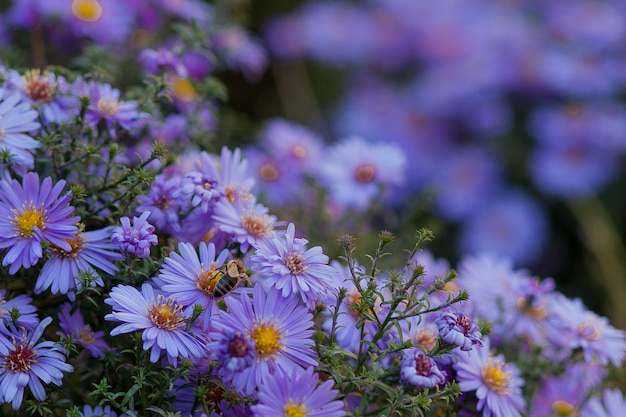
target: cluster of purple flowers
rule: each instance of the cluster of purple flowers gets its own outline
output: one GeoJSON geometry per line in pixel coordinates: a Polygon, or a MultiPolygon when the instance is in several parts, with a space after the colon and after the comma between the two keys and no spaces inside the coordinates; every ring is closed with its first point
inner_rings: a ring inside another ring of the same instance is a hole
{"type": "MultiPolygon", "coordinates": [[[[384,2],[306,1],[290,13],[270,19],[262,32],[274,59],[281,63],[309,60],[342,70],[343,94],[326,119],[333,136],[358,136],[399,148],[404,155],[410,155],[410,169],[394,203],[399,209],[415,207],[406,201],[416,197],[427,200],[431,212],[442,220],[459,226],[457,255],[487,251],[511,257],[518,266],[555,259],[540,259],[551,232],[562,237],[562,231],[548,230],[551,205],[554,199],[579,200],[598,194],[623,177],[624,146],[626,138],[626,107],[621,99],[626,80],[621,73],[626,42],[626,25],[621,18],[625,10],[622,1],[502,1],[484,0],[468,3],[459,0],[428,1],[396,0],[384,2]]],[[[343,159],[347,171],[351,160],[368,152],[352,148],[353,156],[343,159]]],[[[369,151],[384,165],[392,165],[373,147],[369,151]]],[[[289,169],[279,165],[265,173],[279,173],[289,169]]],[[[331,179],[344,185],[348,178],[344,170],[342,180],[331,179]]],[[[324,176],[321,167],[314,176],[324,176]]],[[[357,194],[344,190],[343,196],[357,194]]],[[[274,147],[261,144],[273,153],[274,147]]]]}

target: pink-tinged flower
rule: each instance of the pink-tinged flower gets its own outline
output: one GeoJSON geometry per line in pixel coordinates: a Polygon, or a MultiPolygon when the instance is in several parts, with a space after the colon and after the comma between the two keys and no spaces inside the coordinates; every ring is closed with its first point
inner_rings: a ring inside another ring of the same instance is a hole
{"type": "Polygon", "coordinates": [[[561,294],[555,294],[554,300],[550,305],[551,309],[550,320],[557,327],[559,335],[550,336],[555,344],[572,349],[582,348],[584,359],[588,364],[596,361],[605,366],[610,363],[616,366],[621,366],[626,356],[626,332],[610,325],[607,318],[599,316],[585,307],[580,299],[570,299],[561,294]]]}
{"type": "Polygon", "coordinates": [[[157,235],[153,233],[156,228],[146,221],[150,215],[150,211],[145,211],[139,217],[134,217],[132,226],[129,218],[125,216],[120,219],[122,226],[115,227],[111,234],[111,239],[112,243],[118,245],[120,249],[123,253],[128,253],[133,254],[140,258],[145,258],[150,256],[150,247],[158,243],[158,239],[157,235]]]}
{"type": "Polygon", "coordinates": [[[476,322],[466,315],[450,311],[447,311],[441,314],[437,321],[440,337],[445,342],[458,347],[463,351],[471,351],[474,345],[482,346],[482,341],[480,340],[482,336],[479,327],[476,322]]]}
{"type": "Polygon", "coordinates": [[[9,273],[14,274],[20,267],[29,268],[37,263],[43,257],[42,244],[45,240],[62,250],[71,251],[73,247],[67,242],[76,236],[77,228],[75,224],[80,220],[79,216],[69,217],[75,208],[68,205],[71,197],[69,193],[59,197],[65,184],[65,180],[60,180],[53,187],[51,177],[46,177],[40,185],[38,173],[31,173],[26,174],[21,185],[17,180],[7,181],[0,181],[0,248],[9,248],[2,261],[3,266],[10,265],[9,273]]]}
{"type": "Polygon", "coordinates": [[[46,393],[42,381],[47,384],[52,383],[60,387],[62,383],[63,372],[73,372],[73,367],[65,362],[65,350],[59,345],[51,341],[39,341],[45,329],[52,321],[52,317],[47,317],[37,327],[34,331],[26,332],[9,331],[0,321],[0,364],[0,402],[11,403],[14,410],[18,410],[22,404],[24,393],[24,389],[28,386],[33,396],[40,401],[45,401],[46,393]]]}
{"type": "Polygon", "coordinates": [[[254,342],[254,353],[256,358],[249,367],[225,376],[225,380],[230,381],[235,389],[246,395],[251,395],[257,387],[261,387],[270,378],[285,378],[294,367],[316,366],[315,353],[313,349],[313,325],[312,316],[305,307],[299,306],[296,298],[284,299],[274,287],[266,294],[261,286],[254,286],[252,297],[249,296],[247,291],[239,291],[239,297],[225,297],[227,311],[220,310],[211,320],[212,331],[208,334],[211,340],[223,340],[223,333],[228,329],[246,336],[254,342]]]}
{"type": "Polygon", "coordinates": [[[440,384],[445,383],[446,378],[433,359],[425,355],[421,348],[411,348],[404,351],[402,357],[400,374],[401,376],[401,381],[405,384],[411,385],[422,388],[433,388],[440,384]]]}
{"type": "Polygon", "coordinates": [[[94,82],[89,83],[90,91],[90,102],[85,115],[85,119],[88,125],[95,128],[101,122],[107,126],[112,136],[114,135],[116,124],[129,131],[133,131],[143,126],[147,114],[143,113],[138,110],[138,103],[131,101],[124,101],[120,100],[120,91],[107,84],[101,84],[94,82]]]}
{"type": "Polygon", "coordinates": [[[57,332],[58,335],[63,335],[70,336],[75,340],[92,356],[97,358],[104,357],[105,352],[111,349],[103,338],[104,331],[94,331],[90,324],[85,324],[84,319],[81,313],[78,309],[73,313],[71,313],[72,305],[68,302],[60,306],[59,321],[60,326],[64,332],[57,332]]]}
{"type": "Polygon", "coordinates": [[[328,265],[329,257],[324,255],[320,246],[307,249],[308,240],[295,237],[295,224],[290,223],[285,233],[273,233],[271,237],[266,237],[254,244],[255,254],[250,257],[251,267],[258,274],[260,283],[266,287],[274,286],[281,291],[282,297],[299,296],[310,310],[314,310],[316,301],[321,301],[336,284],[333,278],[336,273],[334,269],[328,265]]]}
{"type": "Polygon", "coordinates": [[[594,397],[589,400],[581,411],[580,417],[614,417],[626,415],[626,400],[622,392],[617,389],[605,389],[601,397],[594,397]]]}
{"type": "Polygon", "coordinates": [[[484,346],[475,348],[468,352],[458,352],[458,362],[454,363],[453,367],[456,371],[456,380],[462,392],[474,392],[478,399],[477,410],[482,412],[482,417],[498,417],[502,416],[513,417],[521,417],[524,410],[524,399],[522,395],[521,388],[524,382],[520,377],[520,373],[515,365],[505,362],[502,355],[491,356],[489,340],[485,339],[484,346]]]}
{"type": "Polygon", "coordinates": [[[384,196],[385,189],[394,186],[401,185],[405,179],[406,158],[401,149],[396,145],[389,143],[377,143],[369,142],[359,137],[350,137],[340,141],[331,148],[321,164],[319,175],[320,182],[328,188],[331,201],[343,209],[366,210],[370,204],[384,196]]]}
{"type": "Polygon", "coordinates": [[[15,93],[9,94],[7,90],[0,88],[0,134],[0,152],[8,152],[12,163],[27,170],[34,166],[34,158],[33,154],[34,150],[40,147],[41,143],[31,137],[29,133],[40,128],[40,124],[37,121],[37,112],[31,108],[29,104],[20,101],[20,93],[15,93]]]}
{"type": "Polygon", "coordinates": [[[138,331],[142,331],[143,349],[150,350],[150,361],[154,363],[158,361],[163,351],[165,351],[169,364],[176,367],[179,357],[197,359],[202,358],[205,353],[204,345],[191,330],[187,330],[189,316],[183,313],[183,306],[175,302],[173,298],[156,293],[151,284],[145,283],[141,288],[141,292],[132,286],[124,285],[118,285],[111,290],[109,298],[105,299],[105,303],[112,306],[113,312],[105,316],[106,320],[119,322],[123,323],[111,331],[111,336],[138,331]]]}
{"type": "Polygon", "coordinates": [[[337,390],[333,389],[333,380],[328,380],[318,385],[319,375],[310,367],[304,370],[295,368],[284,377],[267,378],[266,382],[260,386],[257,396],[259,402],[250,407],[255,417],[293,416],[308,417],[346,417],[346,412],[344,403],[336,398],[339,394],[337,390]]]}
{"type": "Polygon", "coordinates": [[[165,259],[157,277],[163,292],[169,295],[185,308],[185,314],[191,315],[195,305],[199,305],[204,309],[201,318],[205,330],[209,327],[211,318],[217,310],[217,299],[213,294],[217,283],[215,279],[218,270],[226,261],[230,254],[226,249],[217,254],[213,243],[200,242],[198,252],[191,243],[182,242],[178,243],[178,252],[172,251],[165,259]]]}
{"type": "Polygon", "coordinates": [[[268,214],[268,209],[251,198],[247,205],[241,200],[235,200],[232,204],[226,199],[222,199],[216,204],[214,214],[212,218],[219,230],[230,235],[232,241],[239,243],[241,251],[245,252],[253,245],[265,237],[270,236],[276,224],[276,217],[268,214]]]}
{"type": "Polygon", "coordinates": [[[71,294],[69,298],[73,298],[74,289],[82,286],[79,275],[85,273],[90,275],[90,284],[104,286],[104,283],[96,270],[101,270],[110,275],[114,275],[119,269],[112,261],[123,261],[123,256],[114,250],[118,248],[109,242],[112,228],[108,227],[103,229],[86,232],[78,230],[74,238],[66,240],[72,249],[68,251],[50,244],[48,251],[49,257],[45,262],[35,285],[35,293],[40,293],[50,287],[52,293],[71,294]]]}

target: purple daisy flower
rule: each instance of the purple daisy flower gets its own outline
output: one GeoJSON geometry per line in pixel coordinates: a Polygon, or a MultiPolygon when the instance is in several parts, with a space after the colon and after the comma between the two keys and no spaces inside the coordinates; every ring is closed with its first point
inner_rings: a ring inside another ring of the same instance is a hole
{"type": "Polygon", "coordinates": [[[281,415],[287,416],[320,417],[342,417],[346,416],[345,404],[336,398],[339,392],[333,388],[333,380],[328,380],[318,385],[319,375],[310,367],[304,370],[295,368],[284,378],[279,377],[268,378],[265,384],[259,386],[258,396],[259,402],[251,406],[254,417],[273,417],[281,415]]]}
{"type": "Polygon", "coordinates": [[[104,353],[110,350],[109,346],[103,338],[105,331],[98,331],[94,332],[92,328],[89,324],[85,324],[81,311],[77,309],[72,315],[71,311],[72,307],[70,303],[65,303],[60,306],[59,321],[60,326],[64,332],[57,332],[58,335],[63,335],[70,336],[75,340],[92,356],[98,358],[104,357],[104,353]]]}
{"type": "Polygon", "coordinates": [[[512,364],[506,363],[501,355],[491,356],[489,340],[485,339],[484,346],[458,355],[458,362],[454,363],[453,367],[456,371],[456,380],[462,392],[474,391],[478,399],[477,410],[482,410],[482,417],[497,417],[501,416],[514,417],[521,417],[524,410],[524,399],[522,395],[521,388],[524,382],[521,378],[519,370],[512,364]]]}
{"type": "Polygon", "coordinates": [[[138,105],[136,102],[120,100],[120,91],[107,84],[101,84],[92,82],[89,84],[91,99],[85,117],[87,124],[92,127],[96,127],[102,120],[108,126],[110,134],[114,137],[115,125],[116,123],[126,130],[132,131],[142,126],[147,115],[138,110],[138,105]]]}
{"type": "Polygon", "coordinates": [[[157,294],[150,284],[146,283],[142,285],[141,292],[132,286],[120,285],[113,288],[110,293],[110,298],[105,299],[105,303],[112,306],[113,312],[105,316],[106,320],[119,322],[123,323],[111,331],[111,336],[142,330],[143,350],[150,350],[150,361],[154,363],[158,361],[162,352],[166,352],[169,364],[176,366],[179,355],[185,358],[199,359],[205,354],[204,345],[195,335],[186,329],[189,317],[183,314],[183,306],[175,302],[171,297],[166,298],[161,294],[157,294]]]}
{"type": "Polygon", "coordinates": [[[541,384],[537,391],[540,395],[534,395],[532,403],[532,408],[529,414],[534,417],[551,416],[551,415],[562,416],[576,416],[575,411],[580,410],[581,400],[585,398],[587,394],[585,388],[581,383],[581,379],[585,379],[585,376],[579,372],[572,372],[569,367],[564,374],[556,377],[552,377],[542,380],[541,384]]]}
{"type": "Polygon", "coordinates": [[[226,198],[232,203],[236,200],[248,201],[252,196],[250,191],[254,185],[255,181],[248,173],[248,161],[242,158],[241,150],[237,147],[234,151],[230,151],[227,147],[223,147],[220,155],[219,164],[220,183],[224,186],[225,194],[226,198]]]}
{"type": "Polygon", "coordinates": [[[422,388],[433,388],[440,384],[445,383],[446,378],[433,359],[425,355],[421,348],[412,348],[404,350],[402,358],[400,374],[402,383],[422,388]]]}
{"type": "Polygon", "coordinates": [[[605,389],[601,398],[597,397],[591,398],[585,405],[581,411],[580,417],[609,417],[622,416],[626,415],[626,400],[622,392],[617,389],[605,389]]]}
{"type": "Polygon", "coordinates": [[[180,58],[169,49],[164,47],[162,47],[157,50],[148,48],[143,50],[138,56],[138,60],[145,71],[151,74],[158,74],[164,71],[169,71],[175,74],[179,77],[183,78],[187,76],[187,71],[180,58]]]}
{"type": "Polygon", "coordinates": [[[225,190],[220,181],[220,177],[209,154],[203,151],[200,156],[200,162],[195,164],[195,169],[186,173],[180,182],[179,191],[173,195],[176,197],[180,196],[184,200],[190,200],[192,206],[196,207],[200,206],[204,213],[209,212],[216,202],[226,195],[225,190]]]}
{"type": "Polygon", "coordinates": [[[24,390],[27,385],[35,398],[40,401],[45,401],[46,393],[41,381],[61,386],[62,382],[63,372],[73,372],[73,367],[65,362],[65,350],[59,345],[51,341],[45,341],[37,343],[43,334],[44,330],[52,321],[52,317],[47,317],[31,332],[11,332],[1,323],[0,330],[3,334],[0,338],[0,361],[2,365],[0,369],[0,402],[11,402],[13,409],[17,410],[22,405],[24,390]]]}
{"type": "MultiPolygon", "coordinates": [[[[81,417],[118,417],[117,413],[111,409],[108,405],[104,407],[100,406],[96,406],[92,408],[90,405],[85,405],[82,411],[79,411],[81,417]]],[[[119,417],[124,417],[127,415],[122,413],[119,417]]]]}
{"type": "Polygon", "coordinates": [[[34,161],[33,150],[40,147],[42,144],[29,135],[29,132],[40,129],[40,125],[36,120],[38,115],[36,111],[32,109],[28,103],[20,102],[20,94],[16,93],[8,94],[8,91],[0,88],[0,125],[0,136],[1,140],[0,151],[8,151],[13,164],[29,169],[33,167],[34,161]]]}
{"type": "Polygon", "coordinates": [[[137,208],[138,212],[143,212],[147,211],[151,214],[148,219],[153,224],[160,230],[169,233],[176,231],[180,228],[179,210],[181,206],[180,200],[175,198],[176,191],[180,186],[180,177],[176,176],[169,178],[165,174],[160,174],[155,177],[146,196],[138,196],[137,198],[140,203],[137,208]]]}
{"type": "Polygon", "coordinates": [[[334,269],[328,265],[329,257],[323,254],[323,249],[319,246],[307,249],[308,240],[295,237],[295,225],[290,223],[285,233],[273,233],[271,237],[266,237],[254,244],[255,254],[249,258],[253,268],[260,276],[260,283],[267,287],[274,286],[281,291],[283,297],[288,297],[297,294],[311,311],[315,308],[315,302],[323,299],[335,283],[333,277],[336,273],[334,269]]]}
{"type": "Polygon", "coordinates": [[[75,238],[77,230],[76,223],[81,219],[77,217],[69,217],[75,208],[68,205],[71,197],[69,193],[59,198],[60,193],[65,185],[65,180],[59,180],[53,187],[51,177],[46,177],[40,185],[38,173],[31,172],[26,175],[21,185],[17,180],[7,181],[0,181],[0,248],[9,248],[1,264],[5,266],[10,265],[9,273],[14,274],[20,267],[29,268],[36,264],[43,255],[42,248],[42,242],[47,241],[51,244],[61,249],[70,252],[72,248],[68,241],[75,238]]]}
{"type": "Polygon", "coordinates": [[[6,299],[6,290],[2,289],[0,292],[0,319],[8,326],[12,325],[16,328],[23,328],[29,330],[35,329],[39,323],[39,320],[37,316],[37,308],[31,304],[33,300],[24,294],[19,295],[10,299],[6,299]]]}
{"type": "Polygon", "coordinates": [[[181,242],[177,245],[179,253],[172,251],[165,259],[158,276],[159,283],[163,292],[171,296],[184,307],[186,314],[191,314],[196,304],[203,307],[202,319],[205,331],[209,325],[211,317],[217,310],[217,299],[212,295],[217,283],[213,280],[217,270],[224,264],[229,256],[229,251],[223,250],[216,257],[216,249],[214,243],[199,242],[199,254],[191,243],[181,242]]]}
{"type": "Polygon", "coordinates": [[[97,268],[113,276],[119,269],[112,261],[123,261],[123,257],[119,252],[114,252],[116,246],[109,242],[112,228],[108,227],[103,229],[86,232],[78,231],[73,239],[67,240],[71,247],[70,252],[52,245],[48,248],[49,258],[45,263],[35,285],[35,294],[40,293],[50,287],[53,293],[70,294],[70,300],[74,297],[73,290],[82,286],[78,276],[82,273],[87,273],[91,276],[90,284],[104,286],[104,283],[98,274],[97,268]]]}
{"type": "Polygon", "coordinates": [[[208,334],[211,339],[224,338],[221,334],[227,329],[242,333],[254,342],[256,360],[248,367],[240,371],[225,376],[225,380],[230,380],[234,388],[246,395],[252,394],[256,387],[261,387],[272,375],[281,378],[295,367],[316,366],[315,352],[312,348],[313,323],[312,316],[305,307],[299,306],[296,298],[284,299],[274,287],[266,294],[261,286],[254,286],[252,298],[242,290],[239,297],[229,297],[225,299],[228,311],[221,311],[211,319],[212,331],[208,334]]]}
{"type": "Polygon", "coordinates": [[[256,358],[254,341],[246,334],[229,329],[225,329],[220,333],[214,333],[214,338],[207,344],[207,348],[211,353],[211,358],[220,364],[219,374],[227,377],[250,367],[256,358]]]}
{"type": "Polygon", "coordinates": [[[226,199],[222,199],[216,204],[213,219],[219,229],[224,232],[231,235],[232,241],[239,243],[241,247],[241,251],[245,253],[251,246],[255,244],[261,239],[270,236],[276,224],[276,217],[268,214],[268,208],[256,202],[252,197],[247,204],[237,198],[232,204],[226,199]]]}
{"type": "Polygon", "coordinates": [[[326,158],[322,160],[319,176],[321,181],[329,190],[331,200],[341,208],[363,211],[376,199],[380,198],[382,188],[403,184],[404,180],[406,161],[405,155],[397,145],[389,143],[370,143],[359,137],[351,137],[342,140],[330,149],[326,158]]]}
{"type": "Polygon", "coordinates": [[[438,327],[440,336],[445,342],[459,347],[463,351],[470,351],[475,344],[482,346],[481,339],[482,335],[478,326],[474,320],[463,314],[447,311],[442,313],[436,323],[438,327]]]}
{"type": "Polygon", "coordinates": [[[120,219],[122,226],[115,227],[111,234],[111,239],[112,243],[118,245],[122,253],[130,253],[135,255],[140,258],[145,258],[150,256],[150,247],[158,243],[158,236],[152,232],[156,231],[154,227],[146,221],[152,212],[146,211],[141,214],[139,218],[134,217],[132,226],[129,218],[125,216],[120,219]]]}

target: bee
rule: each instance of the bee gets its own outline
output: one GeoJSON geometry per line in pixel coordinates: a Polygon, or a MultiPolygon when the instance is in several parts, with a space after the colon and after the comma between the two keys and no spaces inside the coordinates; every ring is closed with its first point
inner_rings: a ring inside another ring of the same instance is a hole
{"type": "Polygon", "coordinates": [[[242,278],[250,283],[249,277],[246,273],[246,268],[242,261],[235,259],[229,261],[216,270],[214,276],[211,280],[213,284],[213,290],[212,295],[216,298],[221,298],[233,291],[238,285],[242,278]]]}

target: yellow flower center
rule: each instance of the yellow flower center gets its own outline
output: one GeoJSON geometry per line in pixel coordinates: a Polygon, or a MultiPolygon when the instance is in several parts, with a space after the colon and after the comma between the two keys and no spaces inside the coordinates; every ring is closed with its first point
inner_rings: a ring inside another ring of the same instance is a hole
{"type": "Polygon", "coordinates": [[[601,333],[597,326],[593,323],[586,322],[579,325],[579,334],[586,339],[590,341],[595,341],[600,339],[601,333]]]}
{"type": "Polygon", "coordinates": [[[285,404],[283,417],[306,417],[307,415],[306,409],[303,403],[295,403],[290,399],[286,406],[285,404]]]}
{"type": "Polygon", "coordinates": [[[183,78],[175,76],[170,79],[170,86],[172,90],[173,95],[180,100],[184,102],[190,102],[194,100],[199,95],[188,78],[183,78]]]}
{"type": "Polygon", "coordinates": [[[202,269],[196,280],[196,287],[208,295],[213,295],[215,287],[224,274],[215,268],[215,264],[214,262],[209,270],[202,269]]]}
{"type": "Polygon", "coordinates": [[[502,369],[503,363],[499,360],[495,360],[491,357],[487,363],[482,366],[482,378],[485,385],[492,391],[500,395],[507,394],[510,390],[509,385],[512,379],[512,375],[511,371],[503,371],[502,369]]]}
{"type": "Polygon", "coordinates": [[[296,145],[292,150],[293,155],[298,158],[300,159],[304,159],[307,155],[308,153],[306,148],[300,145],[296,145]]]}
{"type": "Polygon", "coordinates": [[[417,332],[414,338],[414,342],[416,346],[420,346],[424,348],[428,352],[435,348],[437,342],[437,338],[435,334],[427,329],[425,329],[417,332]]]}
{"type": "Polygon", "coordinates": [[[120,107],[120,103],[118,101],[104,98],[100,98],[97,104],[97,108],[105,114],[109,116],[113,116],[118,111],[120,107]]]}
{"type": "Polygon", "coordinates": [[[266,215],[260,216],[254,214],[242,216],[242,225],[245,230],[252,236],[256,238],[262,238],[269,235],[272,231],[272,227],[269,223],[269,216],[266,215]]]}
{"type": "Polygon", "coordinates": [[[561,400],[556,400],[552,405],[552,409],[554,413],[555,417],[578,417],[578,410],[571,404],[565,401],[561,400]]]}
{"type": "Polygon", "coordinates": [[[94,333],[89,325],[85,325],[79,330],[78,334],[78,338],[83,344],[88,345],[92,344],[94,341],[94,333]]]}
{"type": "Polygon", "coordinates": [[[79,19],[88,22],[94,22],[100,19],[102,15],[103,11],[102,7],[97,0],[73,0],[71,8],[74,15],[79,19]]]}
{"type": "Polygon", "coordinates": [[[544,304],[537,307],[533,307],[530,303],[528,298],[522,296],[517,299],[516,307],[526,315],[537,321],[545,319],[548,315],[547,309],[544,304]]]}
{"type": "Polygon", "coordinates": [[[249,334],[250,338],[255,341],[255,351],[258,356],[264,359],[268,359],[274,356],[279,351],[283,349],[283,345],[281,343],[282,336],[274,326],[265,323],[261,323],[255,325],[249,334]]]}
{"type": "Polygon", "coordinates": [[[76,258],[81,251],[85,248],[86,244],[83,237],[79,233],[74,239],[64,239],[71,247],[71,251],[66,251],[53,245],[50,246],[50,250],[57,256],[61,258],[76,258]]]}
{"type": "Polygon", "coordinates": [[[175,303],[175,301],[171,298],[165,299],[164,295],[159,295],[154,305],[149,310],[149,317],[152,322],[157,328],[171,331],[181,327],[185,324],[182,315],[182,306],[175,303]]]}
{"type": "Polygon", "coordinates": [[[20,212],[14,209],[11,211],[15,214],[11,221],[16,227],[18,232],[17,235],[21,237],[25,237],[29,238],[33,236],[34,229],[37,228],[41,230],[45,230],[45,216],[41,209],[36,209],[32,204],[20,212]]]}

